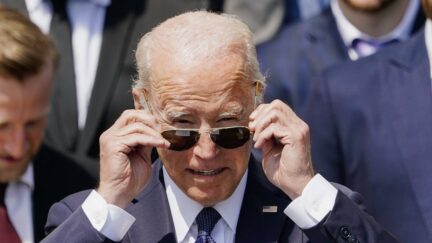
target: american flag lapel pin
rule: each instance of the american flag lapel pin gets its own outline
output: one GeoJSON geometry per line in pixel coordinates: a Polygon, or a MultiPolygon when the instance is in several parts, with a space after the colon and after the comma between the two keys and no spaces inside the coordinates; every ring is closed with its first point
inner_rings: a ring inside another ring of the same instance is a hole
{"type": "Polygon", "coordinates": [[[262,212],[265,213],[277,213],[277,211],[278,207],[276,206],[263,206],[263,208],[262,212]]]}

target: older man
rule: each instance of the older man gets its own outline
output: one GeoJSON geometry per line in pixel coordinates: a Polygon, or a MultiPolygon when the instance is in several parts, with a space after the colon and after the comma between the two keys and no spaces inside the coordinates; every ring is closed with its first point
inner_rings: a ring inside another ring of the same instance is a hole
{"type": "Polygon", "coordinates": [[[69,194],[83,189],[93,185],[89,176],[69,159],[46,146],[41,145],[49,109],[49,100],[53,74],[57,56],[53,43],[26,17],[12,10],[0,6],[0,155],[0,242],[14,243],[19,242],[31,243],[40,241],[44,235],[43,230],[49,208],[55,202],[69,194]]]}
{"type": "MultiPolygon", "coordinates": [[[[250,29],[235,17],[202,12],[191,12],[169,19],[142,38],[136,52],[139,75],[133,90],[136,110],[125,111],[112,127],[101,136],[101,166],[99,187],[94,191],[74,194],[51,208],[46,230],[51,232],[44,242],[186,242],[321,242],[329,242],[344,239],[353,242],[374,242],[377,238],[385,242],[394,242],[393,238],[381,228],[346,196],[318,175],[314,176],[309,154],[308,127],[281,101],[258,105],[266,83],[259,70],[250,29]],[[257,163],[250,155],[254,141],[255,147],[263,150],[263,163],[257,163]],[[157,148],[161,159],[152,166],[150,156],[152,147],[157,148]]],[[[352,199],[359,199],[358,194],[347,192],[352,199]]]]}

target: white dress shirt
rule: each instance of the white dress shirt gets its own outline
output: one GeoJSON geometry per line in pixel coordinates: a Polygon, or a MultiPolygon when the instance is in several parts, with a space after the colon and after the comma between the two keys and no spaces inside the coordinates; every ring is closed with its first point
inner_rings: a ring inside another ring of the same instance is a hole
{"type": "MultiPolygon", "coordinates": [[[[284,211],[287,216],[302,229],[307,229],[317,225],[333,209],[338,191],[325,179],[317,173],[306,186],[301,196],[291,202],[284,211]]],[[[116,241],[120,241],[126,234],[129,229],[135,221],[134,217],[124,210],[114,205],[108,204],[97,192],[93,190],[83,203],[81,207],[94,228],[110,239],[116,241]]],[[[167,188],[167,194],[176,231],[178,242],[193,242],[197,235],[197,226],[193,222],[202,207],[185,196],[178,187],[174,184],[169,176],[164,172],[164,181],[171,184],[167,188]],[[192,210],[183,212],[179,210],[192,210]],[[192,205],[183,205],[183,203],[190,204],[192,205]]],[[[218,204],[214,207],[221,215],[223,219],[218,222],[212,232],[212,237],[218,242],[233,243],[235,238],[235,231],[237,223],[246,182],[246,172],[238,187],[230,198],[225,201],[218,204]]]]}
{"type": "Polygon", "coordinates": [[[41,29],[43,33],[47,34],[49,33],[50,25],[52,18],[52,7],[51,2],[47,1],[39,0],[25,0],[26,5],[28,13],[29,13],[29,17],[33,23],[34,23],[41,29]]]}
{"type": "MultiPolygon", "coordinates": [[[[179,243],[194,243],[198,235],[198,228],[195,219],[203,208],[203,206],[189,198],[172,180],[164,168],[163,173],[167,196],[174,223],[176,236],[179,243]]],[[[246,171],[236,189],[229,198],[213,206],[214,209],[221,215],[221,219],[217,223],[211,233],[212,238],[217,242],[234,242],[238,219],[246,186],[247,175],[247,171],[246,171]]]]}
{"type": "Polygon", "coordinates": [[[432,21],[429,19],[427,19],[425,26],[425,38],[426,46],[428,57],[430,68],[430,76],[432,80],[432,21]]]}
{"type": "MultiPolygon", "coordinates": [[[[85,125],[90,99],[96,75],[99,59],[103,35],[103,29],[105,18],[106,8],[111,4],[111,0],[69,0],[67,3],[67,10],[72,29],[72,45],[74,66],[75,80],[77,95],[78,121],[78,128],[83,129],[85,125]]],[[[53,12],[51,2],[40,0],[26,0],[26,4],[30,18],[44,33],[48,33],[53,12]]]]}
{"type": "Polygon", "coordinates": [[[33,223],[32,204],[32,195],[34,184],[33,167],[31,163],[30,163],[25,172],[18,181],[8,183],[5,194],[5,203],[7,210],[7,212],[12,224],[17,232],[19,237],[23,243],[33,243],[34,241],[33,223]]]}
{"type": "MultiPolygon", "coordinates": [[[[333,0],[331,3],[331,9],[336,21],[339,33],[341,34],[342,39],[348,50],[348,53],[351,60],[355,60],[361,57],[352,46],[353,41],[356,39],[369,40],[378,43],[383,43],[396,39],[400,41],[403,41],[409,38],[414,23],[417,15],[417,12],[420,6],[419,0],[411,0],[405,12],[404,16],[398,26],[389,33],[385,35],[378,38],[371,37],[364,33],[363,33],[352,24],[349,21],[343,14],[340,8],[339,4],[337,0],[333,0]]],[[[371,48],[368,54],[372,54],[377,50],[371,48]]]]}

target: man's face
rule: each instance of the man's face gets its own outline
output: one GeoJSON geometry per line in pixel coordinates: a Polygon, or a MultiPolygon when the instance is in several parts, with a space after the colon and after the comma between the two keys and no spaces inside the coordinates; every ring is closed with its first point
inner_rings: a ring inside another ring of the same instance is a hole
{"type": "Polygon", "coordinates": [[[370,12],[378,11],[384,8],[389,4],[396,1],[397,0],[342,0],[346,3],[353,8],[358,10],[367,11],[372,11],[370,12]]]}
{"type": "MultiPolygon", "coordinates": [[[[211,128],[234,126],[248,126],[248,117],[253,110],[253,82],[247,79],[242,69],[244,64],[243,59],[236,55],[232,55],[228,58],[204,63],[187,68],[171,59],[161,57],[155,58],[153,63],[154,71],[152,77],[154,85],[152,91],[150,103],[160,122],[162,130],[177,128],[190,128],[204,130],[211,128]]],[[[247,168],[252,144],[251,140],[242,146],[234,149],[225,149],[218,146],[212,141],[207,133],[202,133],[196,145],[186,151],[175,151],[163,149],[157,150],[169,175],[182,191],[195,201],[207,206],[213,205],[228,198],[233,193],[247,168]]]]}
{"type": "Polygon", "coordinates": [[[5,183],[18,179],[24,172],[31,159],[36,153],[42,141],[47,115],[49,108],[49,97],[51,86],[52,72],[52,65],[46,65],[38,74],[28,77],[22,82],[17,81],[10,78],[0,77],[0,183],[5,183]]]}

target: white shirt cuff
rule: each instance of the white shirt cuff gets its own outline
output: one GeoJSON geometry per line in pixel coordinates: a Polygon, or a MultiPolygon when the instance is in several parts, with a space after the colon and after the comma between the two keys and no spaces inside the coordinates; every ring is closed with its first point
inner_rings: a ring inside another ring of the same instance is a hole
{"type": "Polygon", "coordinates": [[[114,241],[118,241],[122,240],[127,232],[135,221],[135,218],[123,209],[111,204],[108,204],[100,194],[93,190],[86,199],[81,206],[85,214],[91,223],[94,228],[99,232],[108,238],[114,241]]]}
{"type": "Polygon", "coordinates": [[[326,215],[333,209],[337,194],[337,189],[332,185],[323,177],[319,174],[316,174],[304,189],[301,196],[292,201],[284,211],[287,216],[302,229],[308,229],[313,227],[323,220],[326,215]]]}

